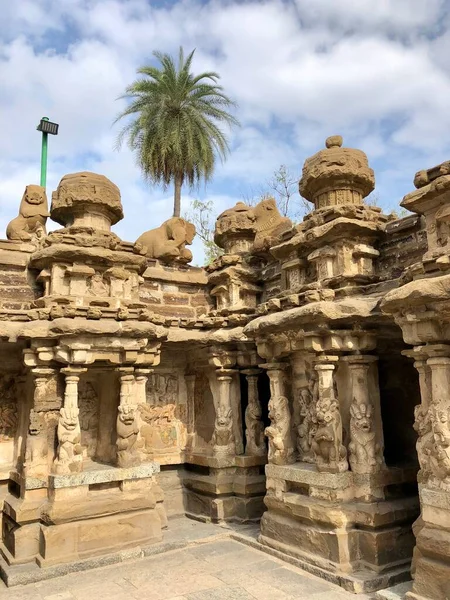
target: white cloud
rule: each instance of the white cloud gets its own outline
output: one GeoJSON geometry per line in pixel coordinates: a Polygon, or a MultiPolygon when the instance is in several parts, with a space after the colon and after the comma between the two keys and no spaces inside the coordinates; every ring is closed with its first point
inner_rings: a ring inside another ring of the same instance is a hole
{"type": "Polygon", "coordinates": [[[60,123],[60,135],[51,139],[48,190],[54,189],[63,173],[87,169],[102,172],[121,187],[126,218],[115,230],[128,239],[136,239],[143,230],[157,225],[171,215],[171,191],[152,189],[144,183],[127,148],[116,154],[112,146],[118,128],[110,125],[123,104],[115,100],[133,79],[137,67],[150,60],[153,49],[177,53],[178,47],[197,48],[194,67],[198,71],[216,69],[228,94],[238,101],[242,129],[231,134],[232,152],[226,165],[218,165],[216,179],[206,190],[206,197],[215,197],[222,211],[224,199],[232,204],[249,189],[261,187],[282,162],[298,173],[306,156],[322,148],[326,135],[343,133],[346,144],[360,146],[376,164],[382,205],[389,206],[410,189],[414,171],[448,158],[450,118],[447,101],[450,94],[450,20],[447,0],[342,0],[338,3],[327,0],[264,1],[212,0],[208,2],[185,0],[157,4],[143,0],[22,0],[3,3],[0,30],[0,193],[2,197],[0,225],[15,215],[25,184],[38,181],[40,139],[35,129],[41,116],[46,115],[60,123]]]}

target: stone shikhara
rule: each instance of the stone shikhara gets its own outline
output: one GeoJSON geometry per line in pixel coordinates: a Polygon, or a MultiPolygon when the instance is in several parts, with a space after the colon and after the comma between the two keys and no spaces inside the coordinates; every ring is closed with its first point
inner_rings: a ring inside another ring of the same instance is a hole
{"type": "Polygon", "coordinates": [[[299,190],[313,208],[300,224],[294,226],[268,197],[252,208],[240,202],[217,217],[215,240],[224,253],[204,269],[190,266],[194,226],[182,219],[171,219],[140,236],[136,243],[122,241],[110,228],[124,217],[119,189],[105,177],[90,172],[65,175],[53,195],[49,212],[44,189],[27,185],[17,216],[7,228],[8,240],[0,241],[0,457],[4,482],[2,542],[3,576],[28,563],[44,567],[146,546],[163,540],[168,516],[183,514],[214,521],[261,521],[259,543],[354,592],[371,592],[409,577],[413,558],[414,583],[408,598],[438,600],[447,599],[450,566],[450,163],[417,173],[415,188],[401,203],[415,214],[399,220],[364,202],[376,183],[364,152],[343,147],[340,136],[331,136],[324,148],[305,162],[299,190]],[[63,228],[46,234],[48,215],[63,228]]]}

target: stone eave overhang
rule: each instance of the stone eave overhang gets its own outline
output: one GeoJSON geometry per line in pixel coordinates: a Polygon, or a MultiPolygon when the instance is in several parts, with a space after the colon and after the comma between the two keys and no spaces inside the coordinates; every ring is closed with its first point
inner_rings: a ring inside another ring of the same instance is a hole
{"type": "Polygon", "coordinates": [[[384,224],[368,221],[338,217],[332,221],[297,234],[287,241],[271,248],[271,253],[275,258],[280,259],[286,258],[293,252],[297,250],[301,250],[301,254],[306,254],[322,245],[330,243],[337,242],[343,238],[347,237],[356,238],[360,237],[371,241],[376,239],[384,229],[384,224]]]}
{"type": "Polygon", "coordinates": [[[378,321],[383,318],[379,308],[380,298],[347,298],[340,301],[320,301],[259,317],[253,320],[244,327],[244,335],[251,338],[283,331],[290,331],[300,328],[331,325],[336,326],[340,325],[351,326],[365,324],[369,325],[378,321]]]}
{"type": "Polygon", "coordinates": [[[109,266],[116,265],[143,272],[147,265],[147,261],[146,257],[135,253],[109,249],[100,247],[91,247],[73,246],[66,244],[53,244],[36,252],[30,257],[29,268],[42,269],[56,262],[71,263],[83,263],[109,266]]]}

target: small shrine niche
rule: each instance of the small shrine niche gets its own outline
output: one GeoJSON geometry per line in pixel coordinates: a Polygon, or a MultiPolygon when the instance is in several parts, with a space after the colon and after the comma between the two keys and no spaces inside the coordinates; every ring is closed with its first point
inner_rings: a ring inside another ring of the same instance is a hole
{"type": "Polygon", "coordinates": [[[178,453],[186,447],[186,418],[185,403],[180,403],[180,382],[177,374],[162,372],[151,372],[148,377],[146,385],[146,403],[139,405],[140,416],[142,424],[140,430],[143,443],[143,453],[147,456],[158,456],[169,454],[178,453]]]}
{"type": "Polygon", "coordinates": [[[18,397],[18,390],[16,382],[17,375],[3,374],[0,374],[0,470],[2,467],[12,467],[15,456],[15,441],[19,426],[18,397]]]}
{"type": "Polygon", "coordinates": [[[96,390],[98,383],[93,379],[82,377],[80,380],[78,390],[78,397],[79,417],[81,433],[81,445],[83,449],[83,455],[84,459],[88,459],[95,460],[96,458],[99,424],[99,398],[96,390]]]}

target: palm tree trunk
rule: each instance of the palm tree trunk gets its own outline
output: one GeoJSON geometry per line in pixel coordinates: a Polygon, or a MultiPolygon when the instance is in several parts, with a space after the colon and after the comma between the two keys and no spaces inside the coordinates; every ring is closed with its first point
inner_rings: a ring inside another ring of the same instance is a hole
{"type": "Polygon", "coordinates": [[[181,195],[182,177],[179,175],[175,175],[174,186],[174,204],[173,217],[180,217],[181,209],[181,195]]]}

